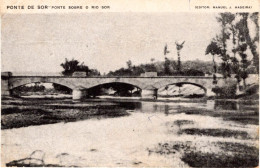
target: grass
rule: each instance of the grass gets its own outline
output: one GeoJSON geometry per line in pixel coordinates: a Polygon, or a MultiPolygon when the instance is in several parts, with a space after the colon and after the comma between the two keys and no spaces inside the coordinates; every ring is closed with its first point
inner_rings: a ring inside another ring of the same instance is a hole
{"type": "Polygon", "coordinates": [[[174,124],[180,127],[180,126],[190,124],[194,124],[194,121],[188,120],[177,120],[173,122],[175,123],[174,124]]]}
{"type": "Polygon", "coordinates": [[[257,167],[259,162],[259,157],[258,148],[257,148],[253,146],[248,146],[243,144],[227,142],[217,142],[212,144],[220,147],[221,150],[222,148],[222,152],[218,153],[203,153],[199,151],[192,151],[184,154],[182,158],[184,162],[188,163],[189,166],[196,167],[202,167],[200,166],[207,167],[257,167]]]}
{"type": "Polygon", "coordinates": [[[252,106],[250,110],[243,110],[245,109],[235,111],[229,110],[211,110],[200,108],[186,108],[182,107],[182,108],[177,110],[177,113],[184,113],[190,115],[203,115],[215,117],[220,117],[227,121],[231,121],[236,122],[242,124],[250,124],[257,125],[259,124],[259,120],[258,118],[259,116],[258,107],[252,109],[252,106]]]}
{"type": "Polygon", "coordinates": [[[113,106],[107,106],[73,107],[58,107],[47,108],[49,107],[42,108],[38,108],[33,106],[27,107],[20,108],[16,107],[10,108],[6,108],[2,109],[1,125],[1,129],[5,129],[25,127],[35,125],[40,125],[57,123],[62,122],[71,122],[93,118],[101,119],[102,118],[110,118],[123,116],[130,115],[125,109],[119,107],[113,106]]]}
{"type": "Polygon", "coordinates": [[[103,118],[110,118],[131,115],[127,110],[137,109],[141,107],[141,102],[120,102],[122,103],[112,102],[108,103],[106,102],[87,102],[89,101],[81,102],[75,102],[68,99],[42,99],[32,98],[28,99],[18,98],[11,98],[2,100],[1,117],[1,129],[5,129],[25,127],[33,125],[40,125],[57,123],[62,122],[72,122],[80,120],[84,120],[92,118],[102,119],[103,118]]]}
{"type": "Polygon", "coordinates": [[[249,153],[249,155],[244,153],[240,154],[236,153],[232,155],[226,154],[225,153],[219,154],[210,153],[196,152],[193,151],[189,153],[185,153],[185,154],[182,158],[182,160],[190,166],[193,167],[254,167],[258,166],[258,158],[256,157],[252,157],[249,153]]]}
{"type": "Polygon", "coordinates": [[[190,141],[183,142],[179,141],[174,142],[160,143],[153,149],[147,149],[150,154],[155,153],[161,155],[173,155],[178,152],[182,153],[181,160],[187,164],[192,167],[254,167],[258,166],[259,160],[258,148],[252,146],[248,146],[243,144],[227,142],[215,142],[209,145],[218,147],[222,150],[219,152],[212,151],[210,152],[206,152],[200,151],[199,147],[196,146],[190,141]]]}
{"type": "Polygon", "coordinates": [[[192,142],[190,141],[183,142],[179,141],[174,141],[176,142],[161,143],[157,144],[159,145],[157,146],[153,149],[148,148],[147,151],[148,149],[149,154],[154,153],[156,153],[162,155],[168,155],[175,154],[177,152],[188,152],[192,150],[196,150],[194,149],[196,148],[192,147],[192,142]]]}
{"type": "Polygon", "coordinates": [[[228,137],[232,137],[240,139],[250,139],[250,138],[247,132],[245,131],[230,130],[226,129],[206,129],[192,128],[188,128],[186,129],[182,129],[178,131],[178,134],[183,134],[196,135],[205,136],[222,137],[226,138],[228,137]]]}
{"type": "Polygon", "coordinates": [[[243,153],[245,152],[252,155],[258,155],[258,150],[257,148],[253,146],[249,146],[242,144],[238,143],[224,142],[218,142],[214,143],[214,144],[220,147],[224,152],[228,152],[243,153]]]}

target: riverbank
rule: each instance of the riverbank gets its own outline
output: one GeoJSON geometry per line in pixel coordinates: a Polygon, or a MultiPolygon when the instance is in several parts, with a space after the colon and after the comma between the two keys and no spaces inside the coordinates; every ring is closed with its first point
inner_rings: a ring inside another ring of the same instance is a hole
{"type": "MultiPolygon", "coordinates": [[[[50,124],[64,122],[72,122],[94,118],[99,118],[118,117],[127,115],[131,115],[126,109],[130,110],[136,108],[130,105],[135,103],[136,107],[142,101],[146,102],[167,103],[207,103],[207,99],[173,99],[151,100],[127,99],[87,99],[83,101],[72,101],[69,99],[34,99],[36,98],[21,99],[11,98],[11,99],[2,99],[2,108],[1,129],[6,129],[24,127],[32,125],[37,125],[50,124]],[[132,102],[129,105],[128,102],[132,102]]],[[[215,101],[214,99],[215,105],[214,109],[196,108],[196,110],[192,107],[182,107],[181,110],[176,109],[178,113],[183,113],[191,115],[200,115],[217,117],[221,117],[226,120],[243,123],[257,124],[259,123],[258,116],[258,101],[252,100],[226,100],[220,99],[215,101]],[[215,109],[224,105],[226,109],[224,109],[220,112],[215,109]],[[235,108],[236,113],[232,112],[235,108]],[[239,102],[239,108],[236,104],[239,102]],[[244,112],[245,109],[248,112],[244,112]]]]}
{"type": "Polygon", "coordinates": [[[114,106],[110,103],[94,104],[84,104],[71,102],[70,100],[54,100],[56,101],[45,99],[41,99],[39,102],[39,99],[13,99],[11,100],[2,100],[1,121],[1,129],[7,129],[25,127],[35,125],[42,125],[58,123],[62,122],[66,123],[67,122],[74,122],[82,120],[90,119],[95,118],[99,119],[101,118],[118,117],[128,115],[130,114],[123,108],[117,107],[119,106],[114,106]]]}
{"type": "Polygon", "coordinates": [[[214,166],[223,167],[227,166],[254,167],[258,165],[258,145],[259,138],[257,133],[258,129],[258,103],[252,102],[224,101],[188,102],[162,102],[114,100],[108,101],[101,100],[73,101],[69,99],[58,100],[48,99],[11,99],[2,101],[2,124],[6,124],[2,128],[2,166],[80,166],[111,166],[116,167],[120,166],[129,167],[136,166],[147,167],[151,166],[186,167],[209,167],[214,166]]]}

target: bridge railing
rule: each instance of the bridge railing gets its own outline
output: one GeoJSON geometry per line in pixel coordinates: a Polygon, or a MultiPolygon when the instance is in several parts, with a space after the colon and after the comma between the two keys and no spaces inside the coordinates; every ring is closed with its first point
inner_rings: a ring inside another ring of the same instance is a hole
{"type": "MultiPolygon", "coordinates": [[[[165,76],[149,77],[133,76],[85,76],[87,77],[79,76],[80,77],[72,76],[9,76],[12,78],[198,78],[202,79],[200,78],[207,79],[212,79],[212,76],[165,76]]],[[[219,79],[224,78],[222,77],[216,77],[219,79]]]]}

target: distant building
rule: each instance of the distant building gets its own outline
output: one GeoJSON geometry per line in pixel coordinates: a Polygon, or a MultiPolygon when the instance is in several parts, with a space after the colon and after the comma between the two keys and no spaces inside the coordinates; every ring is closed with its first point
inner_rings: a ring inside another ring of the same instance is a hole
{"type": "Polygon", "coordinates": [[[86,72],[79,71],[75,71],[72,75],[72,76],[77,77],[86,77],[86,75],[87,77],[86,72]]]}
{"type": "Polygon", "coordinates": [[[142,77],[157,77],[157,72],[146,72],[139,75],[142,77]]]}

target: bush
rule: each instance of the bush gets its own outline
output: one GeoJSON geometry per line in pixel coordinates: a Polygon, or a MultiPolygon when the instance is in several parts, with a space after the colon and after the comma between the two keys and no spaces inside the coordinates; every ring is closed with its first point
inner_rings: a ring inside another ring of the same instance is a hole
{"type": "Polygon", "coordinates": [[[213,88],[212,91],[218,96],[216,97],[225,98],[235,98],[236,96],[236,85],[229,85],[231,86],[217,87],[213,88]]]}
{"type": "Polygon", "coordinates": [[[186,69],[185,71],[184,69],[183,75],[188,76],[205,76],[205,73],[201,71],[193,69],[186,69]]]}

